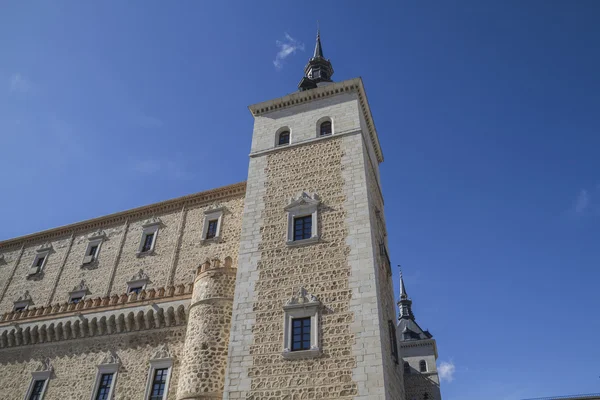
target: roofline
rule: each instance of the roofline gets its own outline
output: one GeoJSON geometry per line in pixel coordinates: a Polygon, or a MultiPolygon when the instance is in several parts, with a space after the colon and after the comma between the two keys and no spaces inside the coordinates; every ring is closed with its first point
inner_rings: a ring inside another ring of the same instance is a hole
{"type": "Polygon", "coordinates": [[[132,218],[140,218],[149,214],[176,209],[185,205],[196,204],[234,196],[245,195],[246,185],[246,181],[241,182],[184,196],[123,211],[46,230],[5,240],[0,242],[0,248],[5,248],[19,244],[24,244],[28,242],[44,241],[77,231],[96,229],[108,225],[116,224],[132,218]]]}
{"type": "Polygon", "coordinates": [[[316,99],[331,97],[341,93],[355,91],[358,93],[359,101],[367,126],[368,132],[376,153],[377,159],[379,163],[383,162],[384,158],[373,119],[363,83],[362,78],[359,77],[339,82],[336,82],[305,91],[294,92],[288,95],[248,106],[248,108],[254,117],[297,105],[316,99]]]}

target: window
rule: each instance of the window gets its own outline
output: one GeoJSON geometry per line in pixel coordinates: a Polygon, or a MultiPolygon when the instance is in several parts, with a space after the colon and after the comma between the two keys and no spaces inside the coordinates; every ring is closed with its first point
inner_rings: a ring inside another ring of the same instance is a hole
{"type": "Polygon", "coordinates": [[[75,296],[70,298],[69,303],[76,304],[80,302],[83,298],[83,296],[75,296]]]}
{"type": "Polygon", "coordinates": [[[105,373],[101,375],[99,386],[96,393],[95,400],[108,400],[111,393],[114,373],[105,373]]]}
{"type": "Polygon", "coordinates": [[[294,241],[308,239],[312,236],[312,216],[310,215],[308,216],[298,217],[294,218],[294,234],[293,239],[294,241]]]}
{"type": "Polygon", "coordinates": [[[224,207],[209,207],[205,212],[201,241],[205,241],[209,240],[216,241],[220,240],[221,236],[222,228],[224,207]]]}
{"type": "Polygon", "coordinates": [[[28,275],[30,276],[35,275],[41,272],[46,263],[48,256],[48,252],[46,251],[42,251],[44,252],[38,252],[31,267],[30,268],[28,275]]]}
{"type": "Polygon", "coordinates": [[[162,368],[154,370],[154,377],[152,383],[151,391],[149,400],[162,400],[166,391],[165,392],[166,383],[168,372],[168,368],[162,368]]]}
{"type": "Polygon", "coordinates": [[[154,237],[155,233],[149,233],[144,236],[144,241],[141,252],[149,252],[152,248],[152,246],[154,241],[154,237]]]}
{"type": "Polygon", "coordinates": [[[37,367],[35,372],[32,372],[32,378],[26,394],[24,398],[27,400],[42,400],[48,385],[49,380],[53,370],[49,359],[45,359],[47,360],[42,361],[41,366],[37,367]]]}
{"type": "Polygon", "coordinates": [[[410,366],[408,362],[404,362],[403,366],[404,368],[404,374],[410,374],[410,366]]]}
{"type": "Polygon", "coordinates": [[[30,396],[27,398],[30,400],[42,400],[43,390],[46,383],[46,380],[35,380],[33,386],[30,396]]]}
{"type": "Polygon", "coordinates": [[[13,311],[15,312],[19,312],[23,311],[28,307],[24,306],[16,306],[13,311]]]}
{"type": "Polygon", "coordinates": [[[325,121],[320,124],[320,136],[324,136],[331,135],[332,133],[332,125],[331,121],[325,121]]]}
{"type": "Polygon", "coordinates": [[[217,235],[218,218],[214,220],[210,220],[208,223],[208,228],[206,236],[206,239],[211,239],[216,237],[217,235]]]}
{"type": "Polygon", "coordinates": [[[128,290],[128,293],[134,293],[139,294],[143,289],[143,285],[141,286],[130,287],[128,290]]]}
{"type": "Polygon", "coordinates": [[[320,69],[316,68],[317,69],[313,69],[312,74],[313,79],[315,79],[320,78],[321,74],[321,73],[320,69]]]}
{"type": "Polygon", "coordinates": [[[81,265],[84,265],[92,263],[98,259],[99,252],[104,239],[106,238],[104,231],[100,230],[93,233],[88,236],[88,242],[83,261],[81,265]]]}
{"type": "Polygon", "coordinates": [[[423,398],[423,400],[429,400],[429,398],[430,398],[428,393],[424,393],[423,398]]]}
{"type": "Polygon", "coordinates": [[[173,361],[171,354],[166,345],[159,346],[151,357],[150,365],[144,399],[149,400],[165,400],[167,397],[173,361]]]}
{"type": "Polygon", "coordinates": [[[292,319],[292,328],[293,332],[292,341],[292,351],[306,350],[310,350],[311,323],[311,317],[306,317],[304,318],[300,318],[292,319]]]}
{"type": "Polygon", "coordinates": [[[284,349],[282,354],[284,358],[291,359],[309,357],[314,357],[320,355],[319,340],[319,309],[320,303],[316,297],[308,294],[302,287],[298,293],[289,300],[284,307],[284,349]]]}
{"type": "Polygon", "coordinates": [[[35,263],[36,267],[41,268],[43,265],[45,260],[45,256],[40,256],[42,257],[37,258],[36,265],[35,263]]]}
{"type": "Polygon", "coordinates": [[[148,255],[154,254],[154,251],[159,228],[161,224],[161,220],[157,218],[152,218],[147,220],[142,223],[142,235],[140,243],[137,254],[138,257],[148,255]]]}
{"type": "Polygon", "coordinates": [[[28,290],[26,290],[13,304],[13,311],[16,312],[20,312],[28,309],[29,306],[33,304],[33,301],[30,295],[28,290]]]}
{"type": "Polygon", "coordinates": [[[399,362],[398,350],[397,343],[396,332],[396,328],[393,321],[392,320],[388,320],[388,327],[390,339],[391,353],[392,358],[397,365],[399,362]]]}
{"type": "Polygon", "coordinates": [[[288,131],[284,131],[280,133],[279,132],[278,143],[279,146],[284,145],[288,145],[290,141],[290,132],[288,131]]]}
{"type": "Polygon", "coordinates": [[[420,360],[419,362],[419,366],[420,372],[427,372],[427,364],[425,360],[420,360]]]}
{"type": "Polygon", "coordinates": [[[133,275],[127,283],[127,294],[134,293],[138,294],[145,289],[147,285],[150,280],[148,275],[144,272],[141,268],[137,273],[133,275]]]}
{"type": "Polygon", "coordinates": [[[284,208],[287,212],[288,222],[288,231],[286,244],[289,246],[295,246],[319,242],[318,227],[318,207],[320,203],[319,197],[315,194],[310,195],[302,191],[296,198],[292,198],[289,204],[284,208]]]}

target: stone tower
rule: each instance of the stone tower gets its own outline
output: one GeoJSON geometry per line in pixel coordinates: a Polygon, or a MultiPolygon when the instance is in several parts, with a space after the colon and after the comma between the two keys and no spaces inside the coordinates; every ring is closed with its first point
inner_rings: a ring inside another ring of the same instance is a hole
{"type": "Polygon", "coordinates": [[[241,236],[224,399],[346,399],[393,400],[404,399],[402,366],[397,351],[395,305],[387,247],[379,169],[383,156],[362,80],[358,78],[332,83],[333,67],[324,55],[319,34],[315,50],[306,67],[298,91],[286,96],[250,106],[254,124],[241,236]]]}
{"type": "Polygon", "coordinates": [[[432,335],[426,330],[422,330],[416,321],[412,309],[412,301],[407,294],[402,274],[400,272],[400,298],[398,302],[399,312],[398,330],[400,334],[401,355],[403,360],[404,380],[406,395],[406,400],[441,400],[440,383],[436,365],[436,361],[438,356],[436,342],[432,335]]]}
{"type": "Polygon", "coordinates": [[[233,267],[231,257],[226,257],[223,264],[219,259],[208,260],[198,268],[193,289],[185,338],[182,363],[177,392],[177,400],[209,400],[222,399],[225,371],[227,359],[228,341],[231,323],[231,314],[235,282],[236,269],[233,267]]]}

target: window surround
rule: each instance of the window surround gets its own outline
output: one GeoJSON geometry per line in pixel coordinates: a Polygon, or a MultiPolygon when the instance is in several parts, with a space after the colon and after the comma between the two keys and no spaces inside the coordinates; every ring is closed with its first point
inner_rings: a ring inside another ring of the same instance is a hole
{"type": "Polygon", "coordinates": [[[171,375],[172,374],[173,358],[166,345],[163,344],[156,350],[149,361],[150,365],[144,398],[148,400],[151,394],[155,371],[158,369],[168,368],[167,378],[165,382],[165,391],[163,395],[163,400],[167,399],[171,375]]]}
{"type": "Polygon", "coordinates": [[[52,250],[52,245],[49,243],[45,243],[36,250],[36,254],[30,268],[28,272],[28,277],[41,274],[43,272],[44,268],[47,263],[48,257],[52,250]],[[43,259],[43,263],[39,266],[37,264],[39,259],[43,259]]]}
{"type": "Polygon", "coordinates": [[[225,208],[220,206],[213,206],[215,207],[210,207],[204,211],[204,218],[202,232],[201,243],[214,241],[216,242],[221,240],[223,216],[225,208]],[[217,219],[217,225],[215,237],[207,238],[207,236],[209,226],[209,222],[217,219]]]}
{"type": "Polygon", "coordinates": [[[114,374],[111,382],[111,387],[109,392],[108,399],[112,399],[114,395],[114,391],[116,384],[117,377],[120,364],[120,361],[116,355],[112,353],[107,353],[99,365],[97,365],[97,371],[92,393],[90,399],[91,400],[95,400],[101,382],[101,378],[103,374],[114,374]]]}
{"type": "Polygon", "coordinates": [[[296,198],[291,198],[288,205],[284,209],[287,213],[287,223],[288,225],[286,243],[287,246],[299,246],[307,244],[315,243],[319,241],[318,224],[318,207],[320,203],[320,199],[316,193],[308,194],[306,192],[302,192],[296,198]],[[311,238],[299,240],[294,240],[294,218],[308,216],[312,216],[311,233],[311,238]]]}
{"type": "Polygon", "coordinates": [[[328,116],[326,116],[319,119],[316,124],[316,137],[324,137],[333,136],[335,133],[335,127],[334,122],[332,118],[328,116]],[[331,134],[323,135],[321,135],[321,125],[325,122],[330,122],[331,124],[331,134]]]}
{"type": "Polygon", "coordinates": [[[30,307],[29,306],[33,305],[33,302],[28,290],[27,290],[23,292],[23,293],[13,304],[13,311],[17,311],[17,310],[22,308],[22,311],[26,310],[30,307]]]}
{"type": "Polygon", "coordinates": [[[137,272],[137,273],[133,275],[131,279],[127,282],[127,293],[128,295],[131,291],[133,289],[141,286],[142,290],[144,290],[149,282],[150,280],[148,275],[141,269],[137,272]]]}
{"type": "Polygon", "coordinates": [[[283,126],[276,131],[275,138],[275,147],[284,147],[290,145],[292,142],[292,130],[287,126],[283,126]],[[287,144],[279,144],[279,139],[282,132],[288,132],[289,134],[289,139],[287,144]]]}
{"type": "Polygon", "coordinates": [[[84,265],[91,264],[97,262],[98,258],[101,248],[101,246],[106,237],[105,232],[100,230],[93,233],[88,236],[88,244],[87,244],[82,263],[82,267],[84,265]],[[89,255],[90,251],[94,246],[98,246],[94,254],[95,255],[89,255]]]}
{"type": "Polygon", "coordinates": [[[40,366],[37,367],[35,371],[32,372],[32,378],[24,399],[24,400],[28,400],[32,393],[36,381],[45,381],[40,395],[40,399],[44,398],[48,383],[53,371],[53,368],[48,358],[47,360],[42,361],[40,366]]]}
{"type": "Polygon", "coordinates": [[[86,296],[90,294],[90,292],[84,280],[82,280],[79,284],[74,287],[73,290],[69,292],[69,297],[68,302],[69,304],[73,303],[73,299],[78,298],[79,298],[79,302],[85,300],[86,296]]]}
{"type": "Polygon", "coordinates": [[[428,369],[427,362],[423,359],[419,361],[419,370],[421,373],[426,372],[428,372],[428,369]]]}
{"type": "Polygon", "coordinates": [[[153,255],[155,247],[159,229],[162,223],[159,218],[154,217],[146,220],[142,223],[142,234],[140,240],[140,242],[136,256],[139,257],[147,255],[153,255]],[[143,251],[146,235],[153,234],[152,242],[149,250],[143,251]]]}
{"type": "Polygon", "coordinates": [[[284,314],[284,339],[282,356],[286,359],[295,359],[316,357],[320,355],[320,351],[319,344],[320,340],[319,317],[319,310],[321,303],[314,295],[308,294],[304,288],[300,288],[296,296],[294,296],[283,306],[284,314]],[[311,326],[311,345],[309,350],[305,350],[291,351],[293,335],[292,320],[300,318],[306,318],[310,316],[311,326]]]}

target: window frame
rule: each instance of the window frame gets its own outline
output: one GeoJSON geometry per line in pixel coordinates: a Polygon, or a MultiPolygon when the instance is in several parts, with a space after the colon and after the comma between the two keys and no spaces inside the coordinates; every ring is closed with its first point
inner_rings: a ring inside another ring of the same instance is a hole
{"type": "Polygon", "coordinates": [[[96,377],[91,395],[90,400],[95,400],[97,396],[101,381],[102,375],[107,374],[113,374],[111,385],[108,396],[108,400],[113,399],[115,389],[118,375],[119,363],[115,362],[116,363],[110,363],[97,365],[97,370],[96,377]]]}
{"type": "Polygon", "coordinates": [[[31,373],[32,377],[28,389],[24,398],[24,400],[29,400],[32,394],[34,387],[35,381],[45,381],[40,395],[40,400],[43,400],[48,386],[49,381],[52,371],[52,369],[41,371],[35,371],[31,373]]]}
{"type": "Polygon", "coordinates": [[[141,256],[150,255],[154,254],[157,238],[161,223],[160,219],[156,218],[149,219],[151,220],[146,220],[142,225],[142,232],[140,241],[136,255],[139,257],[141,256]],[[153,234],[152,242],[150,248],[150,249],[143,251],[147,235],[151,235],[149,234],[153,234]]]}
{"type": "Polygon", "coordinates": [[[313,193],[312,196],[304,192],[303,192],[295,198],[291,199],[290,203],[284,209],[287,213],[287,225],[288,225],[286,241],[286,246],[296,246],[314,243],[318,242],[320,238],[318,226],[318,210],[320,202],[318,195],[313,193]],[[297,218],[311,216],[311,235],[309,238],[296,240],[294,239],[295,235],[295,219],[297,218]]]}
{"type": "Polygon", "coordinates": [[[315,296],[308,295],[302,287],[296,297],[292,297],[283,308],[284,312],[284,328],[283,349],[282,356],[287,359],[292,359],[316,357],[320,355],[321,351],[319,346],[320,340],[320,328],[319,324],[320,308],[321,304],[315,296]],[[306,350],[292,350],[293,332],[293,321],[302,318],[310,318],[310,349],[306,350]]]}
{"type": "Polygon", "coordinates": [[[132,293],[132,289],[136,288],[141,287],[141,290],[145,290],[150,280],[148,275],[141,269],[135,274],[134,274],[130,280],[126,282],[127,286],[127,290],[126,293],[128,294],[132,293]]]}
{"type": "Polygon", "coordinates": [[[334,135],[335,133],[335,129],[334,122],[332,118],[328,116],[326,116],[321,118],[317,121],[316,128],[316,137],[319,138],[329,137],[334,135]],[[322,135],[321,132],[321,127],[325,122],[329,122],[331,126],[331,133],[322,135]]]}
{"type": "Polygon", "coordinates": [[[274,143],[274,147],[282,147],[289,146],[292,142],[292,131],[290,127],[288,126],[282,126],[275,132],[274,143]],[[288,143],[284,144],[279,144],[281,134],[285,133],[283,132],[288,132],[288,143]]]}
{"type": "Polygon", "coordinates": [[[201,240],[204,244],[204,242],[216,241],[220,241],[222,237],[222,227],[223,223],[224,207],[217,207],[215,208],[210,208],[204,211],[204,217],[202,231],[201,240]],[[209,223],[217,219],[216,233],[214,237],[207,237],[208,233],[209,223]]]}
{"type": "Polygon", "coordinates": [[[168,370],[167,374],[167,378],[165,382],[165,390],[163,394],[163,400],[167,399],[169,391],[170,379],[172,374],[173,366],[173,357],[168,357],[166,358],[161,358],[153,359],[149,361],[150,365],[147,379],[146,388],[144,396],[144,400],[149,400],[151,394],[154,378],[155,371],[158,369],[162,369],[167,368],[168,370]]]}
{"type": "Polygon", "coordinates": [[[428,370],[428,366],[426,360],[422,359],[419,362],[419,371],[420,373],[424,373],[429,372],[428,370]]]}
{"type": "Polygon", "coordinates": [[[38,275],[42,273],[47,263],[49,256],[51,252],[51,248],[47,247],[43,247],[37,250],[33,261],[28,271],[27,276],[33,276],[38,275]],[[39,266],[37,266],[38,260],[43,258],[42,264],[39,266]]]}

